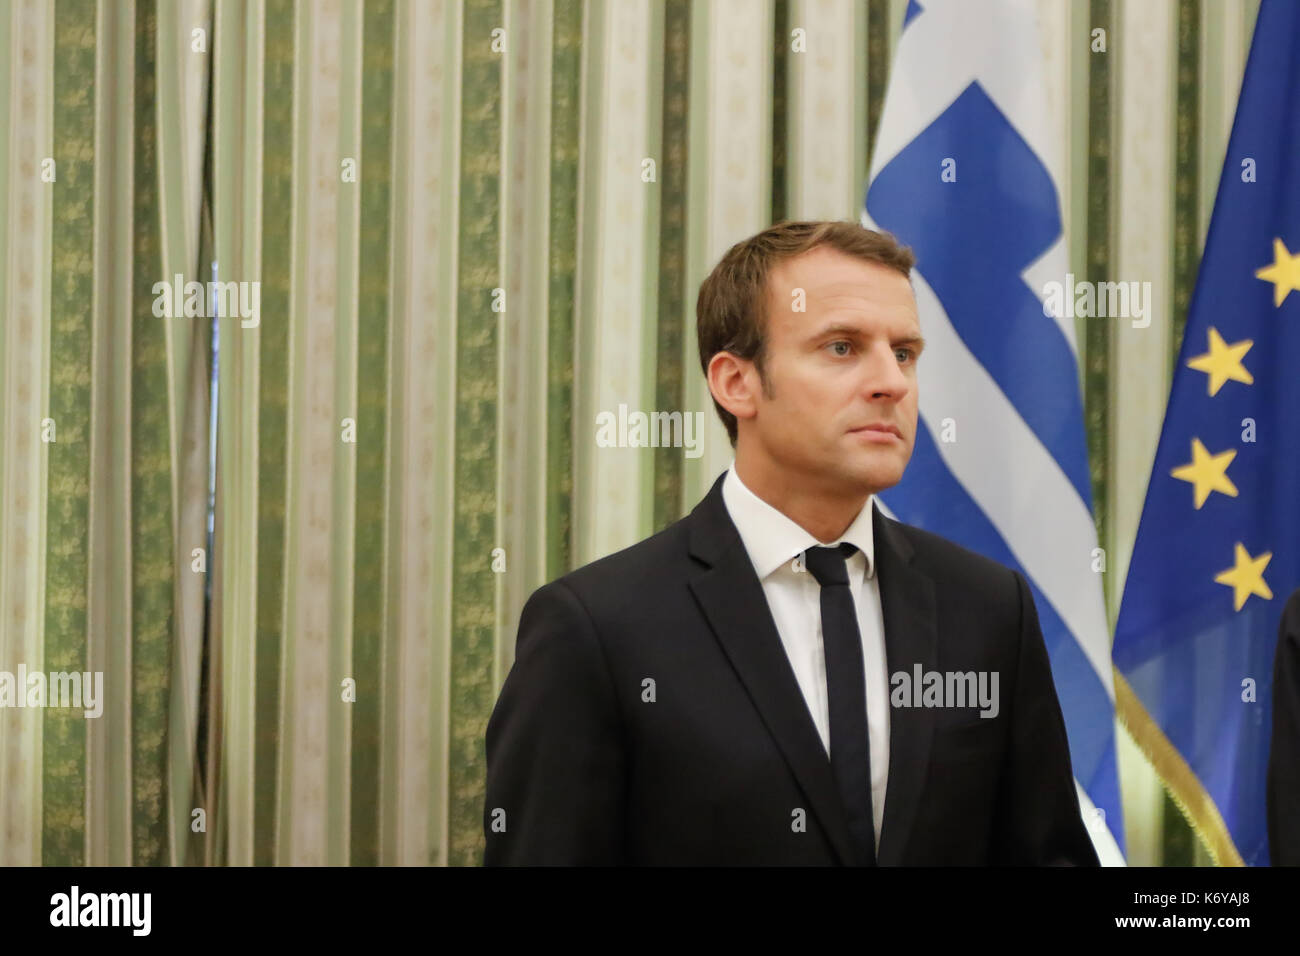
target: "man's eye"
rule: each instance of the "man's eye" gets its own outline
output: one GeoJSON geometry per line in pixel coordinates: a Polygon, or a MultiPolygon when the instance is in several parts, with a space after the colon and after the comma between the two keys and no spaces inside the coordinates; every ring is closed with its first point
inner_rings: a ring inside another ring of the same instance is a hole
{"type": "MultiPolygon", "coordinates": [[[[832,348],[842,345],[851,348],[851,343],[845,340],[839,340],[827,344],[832,348]]],[[[848,354],[847,352],[838,352],[835,354],[843,355],[848,354]]]]}
{"type": "Polygon", "coordinates": [[[904,363],[914,358],[914,352],[909,348],[900,348],[895,350],[895,353],[900,363],[904,363]]]}

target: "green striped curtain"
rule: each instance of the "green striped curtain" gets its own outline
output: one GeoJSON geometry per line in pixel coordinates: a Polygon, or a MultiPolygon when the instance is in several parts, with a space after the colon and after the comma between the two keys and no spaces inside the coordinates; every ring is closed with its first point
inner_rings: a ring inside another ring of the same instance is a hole
{"type": "MultiPolygon", "coordinates": [[[[483,737],[528,595],[543,582],[656,531],[688,512],[732,457],[694,351],[694,302],[699,283],[730,244],[782,218],[857,218],[905,0],[0,0],[0,671],[102,671],[103,715],[89,720],[73,709],[0,707],[0,864],[477,864],[482,857],[483,737]],[[596,417],[619,409],[699,413],[698,449],[601,447],[596,417]],[[156,316],[154,284],[176,278],[243,291],[246,308],[217,315],[207,288],[202,316],[156,316]]],[[[1258,0],[1051,0],[1040,4],[1067,168],[1061,196],[1073,271],[1093,279],[1150,278],[1157,294],[1150,329],[1079,320],[1081,377],[1109,607],[1118,605],[1258,0]]],[[[1120,752],[1132,863],[1205,861],[1134,746],[1120,752]]]]}
{"type": "Polygon", "coordinates": [[[202,320],[156,316],[154,283],[177,274],[193,278],[200,264],[207,55],[190,54],[190,25],[207,30],[207,5],[197,0],[177,3],[12,0],[0,7],[0,342],[0,671],[102,673],[97,717],[67,707],[0,708],[0,864],[176,864],[185,862],[195,778],[204,578],[190,569],[206,560],[208,330],[202,320]]]}

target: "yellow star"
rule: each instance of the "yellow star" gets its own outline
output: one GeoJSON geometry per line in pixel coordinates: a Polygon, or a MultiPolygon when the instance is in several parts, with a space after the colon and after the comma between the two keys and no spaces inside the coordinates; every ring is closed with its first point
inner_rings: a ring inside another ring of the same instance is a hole
{"type": "Polygon", "coordinates": [[[1226,474],[1226,469],[1236,456],[1236,450],[1230,450],[1211,456],[1198,438],[1193,438],[1191,463],[1176,468],[1171,471],[1171,476],[1194,484],[1195,508],[1199,510],[1212,491],[1218,491],[1230,497],[1237,497],[1238,491],[1226,474]]]}
{"type": "Polygon", "coordinates": [[[1215,577],[1215,582],[1234,587],[1234,611],[1239,611],[1250,595],[1254,594],[1269,600],[1274,596],[1263,578],[1263,571],[1271,559],[1272,552],[1262,553],[1258,558],[1252,558],[1240,542],[1235,545],[1235,566],[1222,572],[1215,577]]]}
{"type": "Polygon", "coordinates": [[[1208,374],[1208,394],[1213,398],[1228,379],[1248,384],[1253,384],[1253,376],[1241,365],[1241,360],[1253,345],[1253,340],[1244,340],[1227,345],[1214,327],[1208,329],[1208,352],[1188,360],[1188,367],[1208,374]]]}
{"type": "Polygon", "coordinates": [[[1274,295],[1275,307],[1279,307],[1291,290],[1300,291],[1300,252],[1291,255],[1280,238],[1274,238],[1274,263],[1256,271],[1255,277],[1274,283],[1274,295]]]}

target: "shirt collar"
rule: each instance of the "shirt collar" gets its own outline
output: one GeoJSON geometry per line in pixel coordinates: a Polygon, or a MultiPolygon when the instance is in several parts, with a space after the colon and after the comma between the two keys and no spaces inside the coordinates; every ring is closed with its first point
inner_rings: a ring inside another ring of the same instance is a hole
{"type": "MultiPolygon", "coordinates": [[[[810,547],[821,546],[822,542],[786,515],[759,497],[746,486],[737,475],[734,458],[724,478],[722,489],[724,502],[755,568],[760,581],[810,547]]],[[[872,518],[873,500],[871,496],[842,536],[827,546],[835,546],[843,542],[852,543],[866,558],[866,577],[870,578],[874,572],[874,548],[872,518]]]]}

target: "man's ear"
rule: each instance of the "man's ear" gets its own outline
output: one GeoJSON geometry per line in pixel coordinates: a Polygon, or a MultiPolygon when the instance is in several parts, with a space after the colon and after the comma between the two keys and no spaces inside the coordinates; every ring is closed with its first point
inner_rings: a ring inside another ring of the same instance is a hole
{"type": "Polygon", "coordinates": [[[711,358],[708,365],[707,382],[714,399],[725,409],[738,419],[747,419],[756,416],[757,406],[755,392],[759,385],[757,372],[752,361],[740,358],[727,351],[720,351],[711,358]]]}

